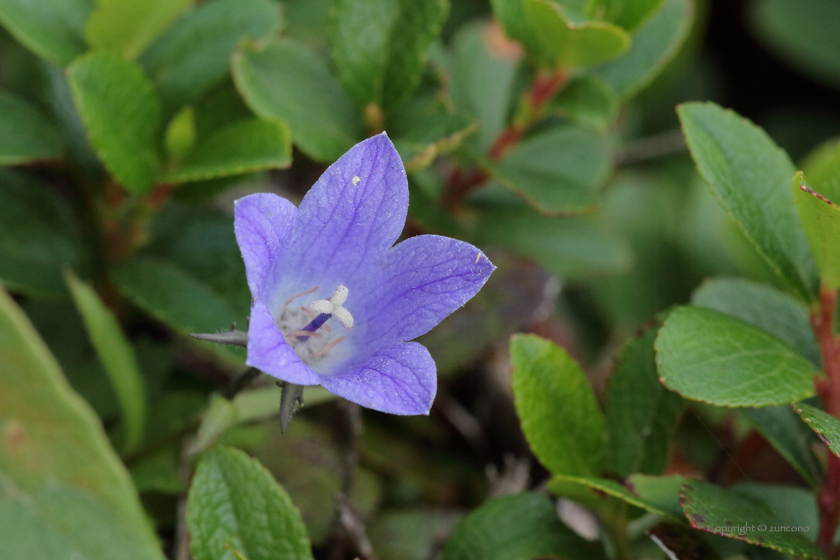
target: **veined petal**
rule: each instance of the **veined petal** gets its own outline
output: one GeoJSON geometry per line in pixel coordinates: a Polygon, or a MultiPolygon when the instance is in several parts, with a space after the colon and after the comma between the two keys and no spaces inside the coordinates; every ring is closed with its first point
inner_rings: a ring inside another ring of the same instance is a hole
{"type": "Polygon", "coordinates": [[[251,195],[236,201],[234,226],[236,238],[245,264],[248,284],[253,296],[262,299],[266,281],[272,274],[273,269],[291,240],[293,229],[299,210],[288,200],[270,193],[251,195]]]}
{"type": "Polygon", "coordinates": [[[435,396],[437,384],[435,364],[427,349],[418,343],[402,343],[379,349],[376,353],[363,363],[342,373],[322,377],[321,382],[322,386],[333,393],[365,407],[388,413],[403,415],[428,414],[435,396]]]}
{"type": "Polygon", "coordinates": [[[252,307],[249,324],[247,356],[246,364],[256,368],[278,379],[299,385],[315,385],[321,382],[319,378],[308,366],[303,363],[285,339],[267,308],[261,301],[257,300],[252,307]]]}

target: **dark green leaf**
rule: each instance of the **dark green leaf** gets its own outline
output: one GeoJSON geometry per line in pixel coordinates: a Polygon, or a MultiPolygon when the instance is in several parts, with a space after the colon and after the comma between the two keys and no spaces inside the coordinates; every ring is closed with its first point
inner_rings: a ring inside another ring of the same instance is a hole
{"type": "Polygon", "coordinates": [[[819,515],[816,495],[812,492],[805,488],[775,484],[764,484],[751,481],[736,484],[731,489],[737,493],[769,506],[780,521],[782,526],[802,528],[798,531],[805,534],[812,540],[817,537],[819,529],[819,515]]]}
{"type": "Polygon", "coordinates": [[[202,454],[189,494],[187,509],[187,520],[191,538],[190,549],[195,560],[215,560],[230,555],[234,550],[249,560],[270,560],[281,558],[292,560],[305,560],[313,557],[300,513],[284,490],[260,464],[241,451],[224,447],[217,447],[202,454]]]}
{"type": "Polygon", "coordinates": [[[337,0],[332,3],[330,33],[332,56],[340,79],[349,93],[361,105],[373,103],[387,110],[408,96],[419,83],[426,50],[439,33],[449,8],[448,0],[337,0]]]}
{"type": "Polygon", "coordinates": [[[662,516],[682,520],[683,516],[679,501],[679,489],[686,479],[680,475],[662,476],[651,476],[639,474],[630,476],[623,485],[615,480],[591,477],[566,476],[561,474],[553,476],[548,485],[549,489],[556,494],[567,497],[597,510],[610,508],[608,497],[615,498],[646,511],[662,516]]]}
{"type": "Polygon", "coordinates": [[[36,161],[57,158],[62,155],[63,149],[60,137],[56,129],[39,110],[24,99],[8,92],[0,91],[0,165],[14,165],[36,161]]]}
{"type": "Polygon", "coordinates": [[[235,53],[233,59],[233,72],[237,87],[251,109],[261,117],[285,120],[291,128],[294,143],[311,158],[324,162],[333,162],[364,136],[359,111],[338,82],[330,73],[325,62],[314,52],[288,41],[273,41],[264,45],[246,44],[235,53]]]}
{"type": "Polygon", "coordinates": [[[695,307],[682,307],[671,313],[660,330],[656,343],[658,369],[662,381],[666,386],[687,398],[704,401],[720,406],[762,406],[791,403],[814,395],[813,377],[820,374],[809,361],[784,342],[760,329],[729,316],[710,309],[695,307]]]}
{"type": "Polygon", "coordinates": [[[820,273],[821,284],[835,291],[840,287],[840,258],[837,251],[837,240],[840,236],[840,207],[822,194],[815,191],[808,185],[801,170],[793,178],[793,197],[808,241],[818,269],[820,273]]]}
{"type": "Polygon", "coordinates": [[[460,511],[449,508],[436,510],[427,508],[414,508],[412,509],[386,510],[378,514],[367,526],[367,532],[374,549],[380,557],[392,560],[428,560],[436,553],[444,536],[448,535],[461,515],[460,511]]]}
{"type": "Polygon", "coordinates": [[[472,512],[458,523],[444,550],[443,560],[529,560],[540,557],[561,557],[568,560],[596,560],[604,557],[603,551],[597,544],[584,541],[558,519],[555,509],[548,497],[532,493],[522,493],[515,495],[492,499],[472,512]]]}
{"type": "Polygon", "coordinates": [[[794,409],[800,416],[819,437],[822,442],[828,446],[830,451],[835,455],[840,457],[840,420],[825,412],[810,405],[803,403],[794,404],[794,409]]]}
{"type": "Polygon", "coordinates": [[[549,342],[534,335],[515,335],[511,340],[511,359],[514,371],[512,380],[516,409],[526,438],[539,461],[554,474],[583,475],[598,475],[602,467],[607,446],[607,436],[603,417],[589,382],[577,363],[562,349],[549,342]]]}
{"type": "Polygon", "coordinates": [[[617,115],[618,111],[618,99],[613,91],[598,77],[590,75],[583,75],[572,79],[552,102],[551,107],[561,115],[580,125],[603,131],[610,125],[617,115]]]}
{"type": "Polygon", "coordinates": [[[56,65],[65,66],[87,49],[83,35],[84,25],[95,4],[94,0],[43,0],[36,2],[25,0],[1,0],[0,5],[0,21],[16,39],[41,57],[56,65]]]}
{"type": "Polygon", "coordinates": [[[244,37],[259,39],[278,30],[281,23],[279,5],[269,0],[216,0],[202,4],[181,16],[174,25],[149,47],[138,60],[154,84],[161,98],[165,113],[169,113],[184,105],[194,103],[205,93],[223,81],[230,71],[230,58],[238,43],[244,37]]]}
{"type": "Polygon", "coordinates": [[[150,84],[138,66],[112,53],[93,53],[76,60],[68,69],[69,81],[75,103],[87,129],[90,142],[110,173],[127,189],[135,193],[147,192],[153,185],[154,175],[158,165],[157,142],[161,123],[159,102],[150,84]]]}
{"type": "Polygon", "coordinates": [[[690,103],[679,106],[678,111],[690,150],[700,172],[710,185],[713,192],[744,233],[771,266],[799,297],[811,301],[814,297],[817,281],[816,267],[794,206],[789,182],[795,171],[789,158],[761,129],[734,113],[711,103],[690,103]]]}

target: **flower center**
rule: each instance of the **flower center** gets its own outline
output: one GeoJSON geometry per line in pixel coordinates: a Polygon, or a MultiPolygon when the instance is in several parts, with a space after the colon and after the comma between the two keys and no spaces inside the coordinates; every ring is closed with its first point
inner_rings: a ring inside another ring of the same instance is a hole
{"type": "Polygon", "coordinates": [[[345,329],[351,329],[354,324],[353,315],[343,306],[347,299],[349,292],[345,285],[339,285],[331,298],[312,301],[309,305],[296,307],[290,305],[295,299],[313,293],[317,287],[294,296],[286,302],[276,322],[287,341],[304,363],[310,365],[319,361],[326,357],[331,349],[344,340],[344,336],[335,337],[333,331],[326,323],[331,317],[335,317],[345,329]]]}

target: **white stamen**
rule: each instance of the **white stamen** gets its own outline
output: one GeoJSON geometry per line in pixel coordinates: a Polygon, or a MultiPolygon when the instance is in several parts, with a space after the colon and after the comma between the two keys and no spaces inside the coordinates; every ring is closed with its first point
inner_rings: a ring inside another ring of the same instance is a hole
{"type": "Polygon", "coordinates": [[[351,329],[354,324],[354,320],[351,314],[343,305],[347,300],[349,292],[348,288],[344,285],[340,285],[336,289],[332,297],[328,299],[318,300],[311,302],[308,308],[312,313],[319,314],[328,314],[336,317],[346,329],[351,329]]]}
{"type": "Polygon", "coordinates": [[[343,307],[338,307],[333,310],[333,316],[339,320],[342,325],[345,329],[352,329],[354,324],[354,320],[351,314],[343,307]]]}
{"type": "Polygon", "coordinates": [[[358,186],[361,181],[361,178],[357,176],[354,176],[352,179],[352,183],[354,186],[358,186]]]}
{"type": "Polygon", "coordinates": [[[333,314],[335,307],[331,302],[327,300],[319,300],[309,303],[309,310],[317,314],[333,314]]]}
{"type": "Polygon", "coordinates": [[[344,285],[339,285],[336,289],[333,296],[330,298],[330,302],[335,306],[342,306],[346,300],[348,296],[349,292],[348,288],[344,285]]]}

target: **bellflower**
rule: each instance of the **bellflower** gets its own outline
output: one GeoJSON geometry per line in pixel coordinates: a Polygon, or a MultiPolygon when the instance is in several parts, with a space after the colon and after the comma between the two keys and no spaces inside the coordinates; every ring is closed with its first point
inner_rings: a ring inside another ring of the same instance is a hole
{"type": "Polygon", "coordinates": [[[436,235],[420,235],[395,244],[403,228],[409,206],[406,172],[392,143],[384,133],[357,144],[325,171],[297,208],[290,201],[272,194],[254,194],[235,202],[235,233],[245,264],[252,302],[247,349],[247,364],[294,385],[320,385],[335,394],[366,407],[394,414],[428,414],[436,392],[436,367],[426,347],[410,341],[427,332],[477,293],[496,267],[477,248],[465,242],[436,235]]]}

